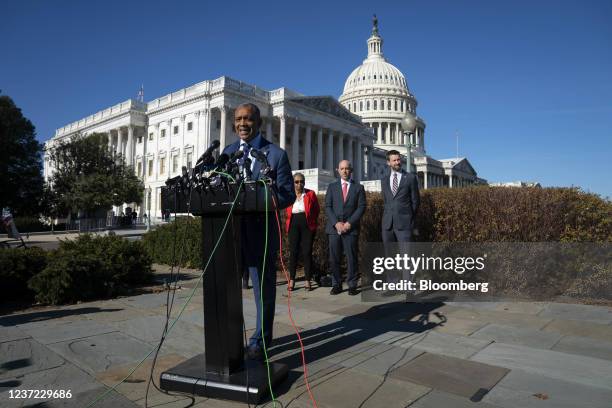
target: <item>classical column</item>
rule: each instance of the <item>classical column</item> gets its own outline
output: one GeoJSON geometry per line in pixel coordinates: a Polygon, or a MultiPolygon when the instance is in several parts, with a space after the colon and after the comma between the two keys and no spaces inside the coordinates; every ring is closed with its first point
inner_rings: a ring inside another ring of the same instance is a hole
{"type": "Polygon", "coordinates": [[[201,123],[202,127],[201,133],[200,154],[198,155],[198,159],[203,152],[212,142],[212,128],[211,130],[212,122],[212,110],[208,107],[201,111],[202,115],[201,123]]]}
{"type": "Polygon", "coordinates": [[[182,169],[182,165],[186,161],[184,156],[185,154],[185,145],[186,123],[186,115],[182,115],[181,118],[181,143],[179,147],[179,163],[178,167],[179,173],[182,169]]]}
{"type": "Polygon", "coordinates": [[[329,170],[333,172],[335,165],[333,162],[334,160],[334,144],[333,131],[329,128],[327,143],[327,160],[326,158],[327,163],[326,163],[329,170]]]}
{"type": "Polygon", "coordinates": [[[291,141],[291,165],[292,169],[299,169],[299,124],[296,119],[293,126],[293,133],[291,141]]]}
{"type": "Polygon", "coordinates": [[[323,169],[323,152],[324,148],[323,145],[323,129],[319,126],[317,133],[317,149],[316,164],[317,168],[322,169],[323,169]]]}
{"type": "Polygon", "coordinates": [[[195,141],[193,151],[194,156],[192,159],[192,165],[195,165],[195,160],[196,162],[199,157],[200,153],[200,121],[201,111],[196,111],[195,113],[194,111],[195,121],[195,141]]]}
{"type": "Polygon", "coordinates": [[[355,160],[353,154],[353,145],[352,147],[353,142],[352,138],[350,134],[348,134],[347,137],[347,158],[351,163],[352,164],[354,169],[356,168],[355,165],[355,160]]]}
{"type": "Polygon", "coordinates": [[[363,172],[362,167],[363,157],[362,144],[360,140],[356,140],[356,153],[355,168],[355,172],[357,175],[357,181],[361,181],[363,177],[363,172]]]}
{"type": "Polygon", "coordinates": [[[373,150],[371,146],[368,146],[368,150],[367,154],[368,156],[368,160],[367,169],[368,179],[371,180],[373,179],[373,155],[372,150],[373,150]]]}
{"type": "Polygon", "coordinates": [[[108,151],[112,153],[112,136],[111,131],[109,128],[108,135],[108,151]]]}
{"type": "Polygon", "coordinates": [[[378,122],[377,125],[377,142],[378,144],[382,144],[383,143],[382,134],[382,126],[380,122],[378,122]]]}
{"type": "Polygon", "coordinates": [[[119,128],[121,127],[117,128],[117,140],[115,144],[114,145],[114,149],[113,149],[116,155],[117,156],[121,154],[122,154],[122,141],[121,128],[119,128]]]}
{"type": "Polygon", "coordinates": [[[168,120],[167,123],[168,129],[167,136],[168,144],[166,152],[166,158],[165,162],[166,168],[166,178],[170,178],[171,173],[172,145],[172,120],[168,120]]]}
{"type": "Polygon", "coordinates": [[[226,132],[227,110],[228,108],[224,105],[219,108],[221,113],[220,134],[220,151],[222,151],[226,146],[226,141],[227,143],[226,136],[227,138],[226,132]]]}
{"type": "Polygon", "coordinates": [[[428,188],[429,182],[429,172],[425,171],[424,174],[424,179],[423,177],[424,183],[423,188],[426,189],[428,188]]]}
{"type": "Polygon", "coordinates": [[[338,158],[337,162],[339,163],[340,161],[345,159],[344,152],[344,137],[342,132],[338,133],[338,158]]]}
{"type": "Polygon", "coordinates": [[[129,166],[133,166],[134,162],[134,128],[132,125],[128,125],[128,130],[127,151],[127,163],[129,166]]]}
{"type": "Polygon", "coordinates": [[[285,114],[281,114],[279,118],[280,120],[280,130],[279,143],[281,148],[285,150],[286,148],[286,116],[285,114]]]}
{"type": "Polygon", "coordinates": [[[266,138],[271,142],[273,142],[273,129],[272,125],[273,117],[271,117],[266,120],[266,138]]]}
{"type": "MultiPolygon", "coordinates": [[[[145,130],[143,138],[143,142],[142,161],[142,177],[143,181],[146,180],[147,162],[148,140],[148,127],[147,127],[143,130],[145,130]]],[[[145,203],[145,201],[142,202],[145,203]]]]}
{"type": "Polygon", "coordinates": [[[305,169],[313,167],[312,164],[312,156],[311,135],[312,129],[310,124],[307,124],[305,135],[305,148],[304,167],[305,169]]]}

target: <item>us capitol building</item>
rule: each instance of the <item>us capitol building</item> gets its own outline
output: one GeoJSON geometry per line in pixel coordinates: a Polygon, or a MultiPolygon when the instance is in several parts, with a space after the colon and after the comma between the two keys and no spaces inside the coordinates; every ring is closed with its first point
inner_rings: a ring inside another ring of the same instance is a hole
{"type": "Polygon", "coordinates": [[[487,182],[478,176],[466,157],[435,160],[425,153],[425,121],[417,116],[417,100],[409,90],[404,75],[384,58],[383,40],[378,31],[378,22],[374,17],[372,33],[367,41],[368,55],[361,65],[354,69],[345,82],[343,93],[338,100],[331,96],[307,96],[284,87],[268,91],[226,76],[201,82],[145,103],[141,100],[131,99],[107,108],[56,130],[55,135],[45,143],[44,176],[46,181],[54,172],[47,153],[57,141],[77,135],[97,132],[109,134],[109,150],[121,154],[145,184],[145,194],[142,206],[136,211],[160,217],[161,189],[167,179],[180,174],[182,166],[191,167],[213,140],[220,140],[220,150],[238,139],[232,129],[234,107],[250,101],[260,108],[263,121],[261,134],[287,151],[293,171],[299,170],[306,176],[306,187],[322,193],[336,177],[334,169],[342,158],[353,162],[354,177],[372,191],[380,190],[380,180],[387,168],[385,152],[392,149],[401,151],[406,169],[406,154],[410,148],[411,171],[417,174],[421,188],[440,187],[456,187],[487,182]],[[401,121],[409,113],[414,117],[415,128],[409,134],[403,131],[401,121]]]}

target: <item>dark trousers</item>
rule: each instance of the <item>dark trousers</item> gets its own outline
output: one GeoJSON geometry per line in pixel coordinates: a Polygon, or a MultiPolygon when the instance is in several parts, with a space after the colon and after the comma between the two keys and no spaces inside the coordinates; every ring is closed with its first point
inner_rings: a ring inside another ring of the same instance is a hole
{"type": "Polygon", "coordinates": [[[349,288],[356,288],[358,279],[357,260],[358,253],[357,249],[358,239],[358,235],[346,234],[339,235],[337,234],[328,234],[329,246],[330,264],[332,275],[332,282],[333,286],[341,287],[340,262],[343,251],[346,256],[348,268],[347,283],[349,288]]]}
{"type": "Polygon", "coordinates": [[[263,347],[263,342],[265,339],[265,348],[270,347],[273,335],[273,325],[275,313],[276,287],[276,264],[277,252],[273,251],[267,255],[265,271],[263,274],[261,267],[247,267],[253,286],[254,298],[257,315],[256,328],[249,341],[249,346],[263,347]],[[263,338],[262,335],[262,318],[263,320],[263,338]]]}
{"type": "Polygon", "coordinates": [[[396,230],[392,228],[391,230],[387,230],[383,229],[382,234],[383,243],[396,242],[412,242],[413,239],[412,234],[412,229],[404,230],[396,230]]]}
{"type": "Polygon", "coordinates": [[[309,229],[307,225],[305,213],[298,213],[296,214],[292,214],[288,237],[289,237],[290,254],[289,267],[290,279],[295,280],[298,259],[300,252],[302,256],[304,267],[305,279],[309,281],[312,276],[312,255],[313,239],[314,233],[309,229]]]}

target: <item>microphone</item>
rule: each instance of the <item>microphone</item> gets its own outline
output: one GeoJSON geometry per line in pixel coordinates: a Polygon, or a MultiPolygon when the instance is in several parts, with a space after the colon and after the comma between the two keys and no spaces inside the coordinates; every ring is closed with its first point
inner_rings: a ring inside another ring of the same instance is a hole
{"type": "Polygon", "coordinates": [[[251,166],[252,162],[250,158],[247,157],[244,161],[243,169],[246,182],[252,180],[252,175],[251,166]]]}
{"type": "Polygon", "coordinates": [[[258,161],[262,164],[262,168],[261,173],[265,175],[267,175],[271,169],[271,168],[268,162],[266,154],[260,151],[255,149],[251,149],[251,155],[253,155],[256,159],[258,161]]]}
{"type": "Polygon", "coordinates": [[[200,157],[197,161],[196,165],[202,162],[206,164],[213,164],[211,163],[212,155],[213,151],[218,148],[220,144],[219,140],[213,140],[211,144],[207,149],[200,157]]]}
{"type": "Polygon", "coordinates": [[[215,169],[219,169],[223,167],[229,162],[230,158],[227,154],[223,153],[218,158],[215,164],[214,165],[215,169]]]}
{"type": "Polygon", "coordinates": [[[231,155],[230,160],[232,162],[234,162],[242,158],[243,154],[244,156],[244,151],[242,150],[237,150],[231,155]]]}

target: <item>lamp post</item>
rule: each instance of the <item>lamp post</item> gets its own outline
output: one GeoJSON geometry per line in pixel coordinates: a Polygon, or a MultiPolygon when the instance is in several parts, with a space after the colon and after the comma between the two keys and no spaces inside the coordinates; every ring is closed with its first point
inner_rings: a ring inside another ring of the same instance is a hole
{"type": "Polygon", "coordinates": [[[402,118],[401,122],[402,130],[406,138],[406,146],[407,168],[407,172],[411,173],[411,148],[417,146],[412,144],[410,140],[410,136],[414,131],[416,127],[416,119],[412,113],[406,111],[406,115],[402,118]]]}

